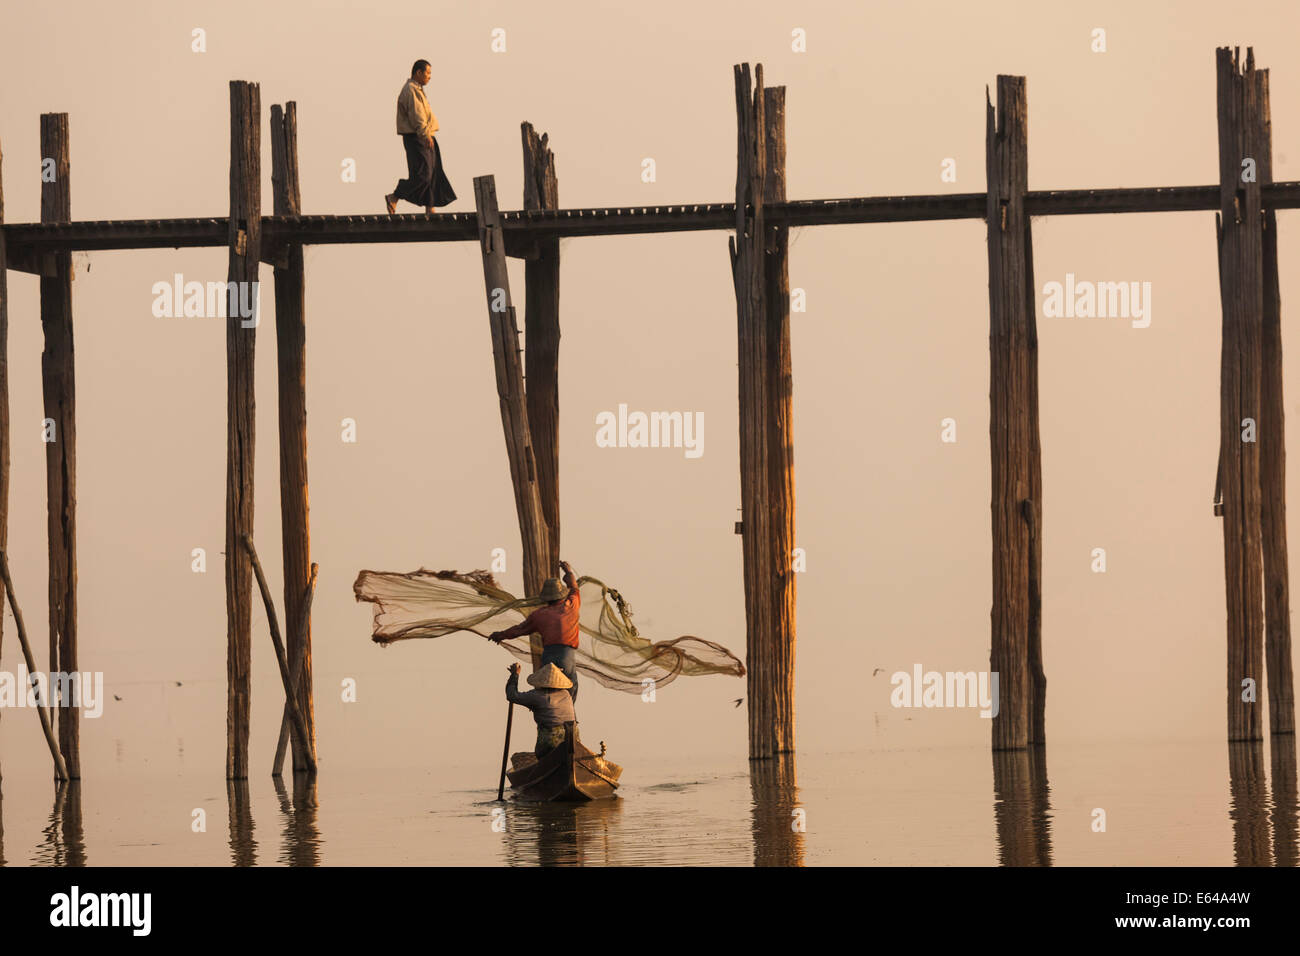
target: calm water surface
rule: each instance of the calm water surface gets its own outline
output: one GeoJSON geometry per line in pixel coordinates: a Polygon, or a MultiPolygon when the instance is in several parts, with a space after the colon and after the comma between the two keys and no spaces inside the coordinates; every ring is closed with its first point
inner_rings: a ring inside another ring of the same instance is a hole
{"type": "Polygon", "coordinates": [[[1293,740],[1279,748],[1196,741],[1052,745],[1044,755],[991,755],[982,748],[801,752],[796,760],[760,765],[752,775],[744,757],[692,758],[657,764],[626,755],[620,799],[578,806],[496,803],[494,760],[440,770],[409,766],[379,770],[323,769],[315,784],[287,775],[280,786],[267,775],[229,787],[215,772],[200,773],[183,760],[158,757],[57,790],[45,775],[0,765],[0,863],[60,865],[839,865],[1295,865],[1297,857],[1296,763],[1293,740]]]}

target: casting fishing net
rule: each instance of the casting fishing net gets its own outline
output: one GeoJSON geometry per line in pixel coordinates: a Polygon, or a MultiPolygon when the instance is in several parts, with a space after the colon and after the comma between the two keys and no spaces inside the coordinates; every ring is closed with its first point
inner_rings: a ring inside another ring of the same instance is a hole
{"type": "MultiPolygon", "coordinates": [[[[547,603],[537,598],[518,598],[499,587],[490,572],[420,571],[405,573],[361,571],[354,585],[355,599],[375,604],[372,640],[385,646],[400,640],[441,637],[460,630],[484,637],[522,622],[533,609],[547,603]]],[[[625,598],[596,578],[585,576],[576,579],[581,599],[576,667],[606,687],[639,694],[647,677],[659,688],[681,675],[729,674],[737,677],[746,674],[742,662],[721,645],[689,635],[654,643],[639,635],[625,598]]],[[[522,661],[532,661],[528,636],[504,640],[500,644],[522,661]]]]}

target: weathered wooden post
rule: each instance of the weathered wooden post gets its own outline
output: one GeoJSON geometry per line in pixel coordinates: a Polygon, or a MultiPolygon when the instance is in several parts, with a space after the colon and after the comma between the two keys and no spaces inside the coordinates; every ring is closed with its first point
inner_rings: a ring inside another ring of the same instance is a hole
{"type": "MultiPolygon", "coordinates": [[[[772,751],[776,753],[794,752],[794,663],[796,632],[796,573],[793,568],[794,532],[794,475],[792,425],[792,360],[790,342],[789,229],[785,226],[768,226],[764,236],[765,386],[768,401],[765,405],[769,528],[770,540],[763,542],[771,558],[770,596],[773,699],[772,751]]],[[[785,86],[764,88],[765,150],[764,203],[786,202],[785,86]]]]}
{"type": "MultiPolygon", "coordinates": [[[[48,272],[43,268],[40,280],[41,317],[45,343],[42,359],[43,398],[46,421],[47,506],[49,561],[49,630],[51,674],[78,672],[77,627],[75,397],[71,251],[52,252],[48,272]]],[[[41,115],[42,184],[41,193],[41,222],[71,222],[69,167],[69,115],[49,113],[41,115]]],[[[58,709],[59,740],[70,779],[80,778],[79,741],[79,708],[64,699],[58,709]]]]}
{"type": "MultiPolygon", "coordinates": [[[[299,638],[294,642],[298,650],[297,656],[289,655],[290,681],[291,686],[298,687],[300,683],[299,678],[302,672],[304,663],[303,656],[307,649],[305,637],[301,636],[309,624],[319,565],[312,563],[302,601],[298,624],[299,638]]],[[[286,700],[273,766],[273,776],[278,777],[282,774],[284,761],[289,743],[289,731],[287,725],[292,722],[292,710],[290,702],[286,700]]]]}
{"type": "Polygon", "coordinates": [[[992,721],[993,750],[1019,750],[1033,742],[1030,715],[1037,710],[1030,662],[1031,574],[1031,538],[1041,534],[1037,495],[1041,486],[1036,449],[1036,329],[1033,291],[1030,281],[1028,217],[1024,199],[1027,188],[1027,101],[1025,77],[998,76],[996,109],[986,101],[986,150],[990,323],[990,437],[992,476],[993,589],[990,670],[999,674],[1000,711],[992,721]]]}
{"type": "MultiPolygon", "coordinates": [[[[276,317],[282,543],[284,572],[283,585],[288,660],[302,659],[302,667],[295,686],[299,707],[309,740],[303,741],[287,704],[282,719],[282,732],[291,734],[294,772],[307,770],[315,751],[314,706],[312,684],[310,619],[299,629],[310,568],[307,459],[305,335],[305,293],[302,243],[291,242],[273,252],[276,317]]],[[[300,216],[301,210],[296,131],[296,103],[289,102],[283,107],[271,106],[273,208],[275,216],[300,216]]]]}
{"type": "MultiPolygon", "coordinates": [[[[494,176],[488,175],[474,178],[475,197],[498,394],[522,543],[524,586],[530,596],[537,594],[545,577],[552,572],[546,563],[549,556],[548,531],[541,503],[527,412],[515,310],[510,301],[504,237],[495,193],[494,176]]],[[[533,669],[540,663],[541,651],[540,635],[532,635],[533,669]]]]}
{"type": "MultiPolygon", "coordinates": [[[[1261,409],[1259,432],[1261,483],[1261,534],[1263,547],[1266,679],[1268,687],[1270,726],[1272,734],[1295,734],[1295,710],[1289,616],[1289,582],[1285,498],[1285,440],[1277,221],[1275,209],[1262,209],[1262,238],[1261,409]]],[[[1256,74],[1259,86],[1257,124],[1260,141],[1257,169],[1260,186],[1273,184],[1268,70],[1259,70],[1256,74]]]]}
{"type": "Polygon", "coordinates": [[[1262,313],[1264,308],[1261,197],[1257,175],[1245,175],[1246,161],[1262,156],[1258,122],[1260,86],[1254,66],[1253,51],[1248,50],[1244,72],[1240,70],[1239,51],[1217,49],[1217,91],[1220,185],[1220,210],[1217,216],[1222,312],[1221,392],[1221,439],[1223,518],[1227,612],[1227,699],[1229,740],[1255,740],[1263,735],[1258,688],[1264,676],[1262,599],[1263,585],[1260,482],[1261,360],[1262,313]]]}
{"type": "Polygon", "coordinates": [[[1021,511],[1028,526],[1027,651],[1027,676],[1029,683],[1029,719],[1028,744],[1045,745],[1045,702],[1047,681],[1042,656],[1042,540],[1041,535],[1042,513],[1042,481],[1038,378],[1038,342],[1036,324],[1036,288],[1034,279],[1032,234],[1030,217],[1025,215],[1024,247],[1026,314],[1028,323],[1027,362],[1028,404],[1024,411],[1029,421],[1029,499],[1021,511]]]}
{"type": "MultiPolygon", "coordinates": [[[[7,280],[8,262],[4,230],[3,151],[0,147],[0,553],[7,551],[7,525],[10,473],[10,441],[9,396],[7,365],[8,301],[7,280]]],[[[0,657],[2,657],[3,639],[3,614],[0,614],[0,657]]]]}
{"type": "Polygon", "coordinates": [[[764,205],[767,151],[762,65],[757,65],[752,89],[748,63],[733,66],[737,112],[738,150],[735,233],[728,241],[737,304],[740,474],[742,519],[738,529],[742,536],[743,572],[746,601],[746,655],[750,759],[763,759],[772,756],[774,748],[773,654],[772,599],[769,585],[773,579],[770,527],[767,457],[768,364],[767,357],[764,205]]]}
{"type": "MultiPolygon", "coordinates": [[[[272,596],[251,537],[244,536],[242,543],[249,553],[255,575],[264,603],[270,633],[286,696],[286,702],[299,739],[310,741],[312,737],[305,725],[302,710],[298,704],[295,675],[291,669],[281,636],[272,596]]],[[[317,769],[314,752],[309,750],[307,754],[305,771],[315,775],[317,769]]]]}
{"type": "Polygon", "coordinates": [[[251,562],[242,544],[244,535],[252,536],[254,507],[254,359],[257,316],[257,283],[260,258],[260,89],[256,83],[230,81],[231,141],[227,324],[227,467],[225,576],[228,634],[228,697],[226,769],[228,779],[247,779],[251,700],[251,562]],[[247,304],[250,317],[241,316],[241,304],[247,304]]]}
{"type": "MultiPolygon", "coordinates": [[[[15,624],[21,651],[29,676],[37,675],[38,669],[26,633],[23,616],[15,595],[6,552],[0,550],[0,580],[3,584],[3,591],[7,594],[10,608],[15,618],[15,624]]],[[[69,779],[67,766],[54,735],[50,714],[50,701],[43,699],[38,692],[35,700],[38,717],[52,757],[56,780],[64,781],[69,779]]]]}
{"type": "MultiPolygon", "coordinates": [[[[537,241],[535,256],[525,261],[525,339],[524,376],[527,413],[542,510],[548,532],[547,577],[555,574],[560,559],[558,401],[560,256],[558,238],[548,237],[537,241]]],[[[523,210],[553,210],[558,208],[558,187],[554,156],[547,144],[548,134],[538,137],[531,123],[523,122],[521,126],[523,145],[524,187],[523,210]]]]}

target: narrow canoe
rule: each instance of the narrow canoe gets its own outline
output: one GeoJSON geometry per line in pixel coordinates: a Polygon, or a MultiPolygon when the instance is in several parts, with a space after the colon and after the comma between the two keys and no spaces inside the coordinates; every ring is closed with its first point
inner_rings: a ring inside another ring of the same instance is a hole
{"type": "Polygon", "coordinates": [[[585,801],[613,797],[623,768],[588,750],[580,741],[575,723],[566,723],[566,741],[539,759],[530,752],[512,754],[512,769],[507,773],[517,799],[529,801],[585,801]]]}

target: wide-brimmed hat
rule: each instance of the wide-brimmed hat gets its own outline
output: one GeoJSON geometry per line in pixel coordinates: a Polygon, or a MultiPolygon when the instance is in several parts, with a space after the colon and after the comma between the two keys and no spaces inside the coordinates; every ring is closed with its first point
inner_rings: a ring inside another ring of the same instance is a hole
{"type": "Polygon", "coordinates": [[[527,678],[528,683],[540,689],[568,689],[573,686],[572,682],[565,676],[564,672],[553,663],[548,663],[546,666],[536,671],[527,678]]]}
{"type": "Polygon", "coordinates": [[[563,597],[565,593],[559,578],[548,578],[544,582],[540,596],[542,600],[552,602],[563,597]]]}

